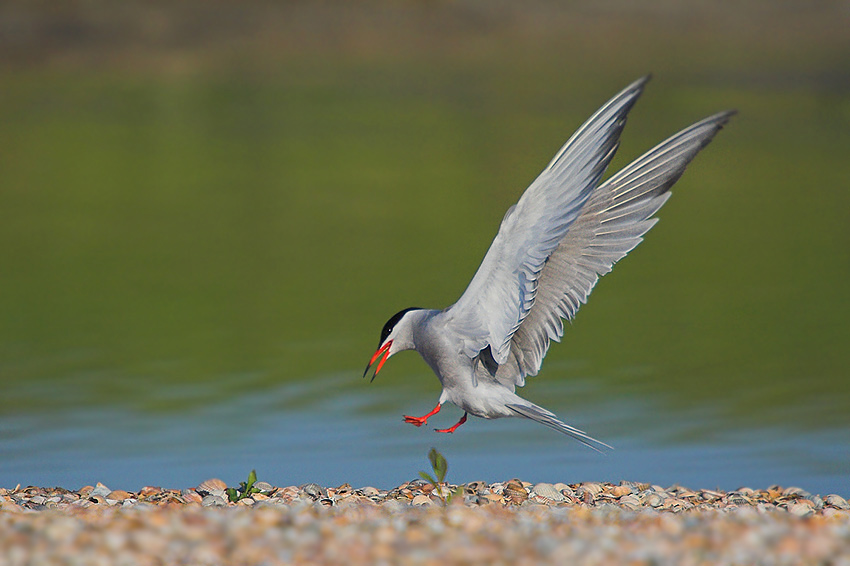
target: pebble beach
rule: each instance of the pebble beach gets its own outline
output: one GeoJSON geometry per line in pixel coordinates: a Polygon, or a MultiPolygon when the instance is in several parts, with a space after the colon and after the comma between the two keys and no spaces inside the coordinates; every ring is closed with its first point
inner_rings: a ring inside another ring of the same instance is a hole
{"type": "Polygon", "coordinates": [[[532,484],[515,479],[506,482],[437,486],[418,479],[389,490],[367,487],[306,485],[278,487],[261,481],[253,485],[259,491],[228,498],[224,481],[211,479],[189,489],[144,488],[134,493],[97,484],[76,490],[33,487],[0,488],[0,565],[58,564],[115,565],[196,564],[200,565],[367,564],[778,564],[822,564],[850,566],[850,504],[839,494],[817,495],[792,486],[724,491],[633,483],[532,484]]]}

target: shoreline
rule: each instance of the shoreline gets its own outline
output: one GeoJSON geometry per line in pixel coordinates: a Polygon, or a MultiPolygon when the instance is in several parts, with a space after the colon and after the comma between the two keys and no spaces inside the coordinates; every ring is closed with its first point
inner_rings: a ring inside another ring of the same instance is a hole
{"type": "Polygon", "coordinates": [[[416,479],[389,490],[378,489],[370,486],[355,488],[348,484],[335,487],[324,487],[314,483],[282,487],[263,482],[252,483],[247,493],[245,483],[230,488],[221,480],[212,478],[192,488],[174,489],[148,486],[134,492],[110,488],[100,483],[73,490],[32,486],[0,489],[0,511],[11,512],[58,510],[86,508],[178,505],[207,507],[311,505],[330,507],[349,507],[357,505],[389,505],[393,507],[461,504],[468,507],[499,506],[503,507],[534,506],[574,509],[616,508],[635,512],[645,510],[672,513],[691,511],[729,511],[740,508],[752,508],[761,513],[776,511],[802,517],[850,512],[850,503],[839,494],[813,494],[799,487],[772,486],[762,489],[744,487],[731,491],[704,489],[694,490],[677,485],[669,487],[626,481],[615,484],[608,482],[586,482],[575,484],[530,483],[515,479],[497,483],[473,482],[458,485],[447,483],[436,487],[427,481],[416,479]]]}

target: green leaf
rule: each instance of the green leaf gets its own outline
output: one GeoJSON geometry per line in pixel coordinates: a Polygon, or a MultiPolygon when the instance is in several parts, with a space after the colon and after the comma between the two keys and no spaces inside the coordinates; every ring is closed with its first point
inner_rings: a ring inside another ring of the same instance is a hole
{"type": "Polygon", "coordinates": [[[448,465],[444,456],[438,451],[433,446],[429,452],[429,459],[432,465],[432,467],[440,483],[444,482],[447,473],[448,465]]]}
{"type": "Polygon", "coordinates": [[[445,481],[445,478],[447,474],[448,465],[446,460],[443,455],[438,453],[437,462],[437,466],[435,469],[438,478],[441,483],[445,481]]]}
{"type": "Polygon", "coordinates": [[[446,458],[438,451],[432,447],[428,453],[428,457],[436,477],[436,479],[426,472],[420,471],[419,474],[424,480],[432,484],[435,488],[435,492],[442,500],[445,505],[455,496],[463,493],[462,487],[458,487],[454,492],[448,493],[441,486],[444,484],[448,469],[448,464],[446,458]]]}
{"type": "Polygon", "coordinates": [[[428,457],[432,467],[436,473],[437,470],[437,461],[439,453],[433,446],[428,453],[428,457]]]}
{"type": "Polygon", "coordinates": [[[230,502],[237,502],[239,499],[239,494],[238,494],[236,489],[232,488],[227,488],[225,491],[227,495],[230,502]]]}
{"type": "Polygon", "coordinates": [[[433,485],[436,486],[438,482],[429,474],[423,471],[420,471],[419,474],[421,478],[433,485]]]}
{"type": "Polygon", "coordinates": [[[249,474],[248,478],[247,483],[244,484],[244,488],[243,492],[244,492],[246,496],[251,493],[254,493],[253,488],[254,483],[256,483],[257,479],[256,471],[252,470],[249,474]]]}

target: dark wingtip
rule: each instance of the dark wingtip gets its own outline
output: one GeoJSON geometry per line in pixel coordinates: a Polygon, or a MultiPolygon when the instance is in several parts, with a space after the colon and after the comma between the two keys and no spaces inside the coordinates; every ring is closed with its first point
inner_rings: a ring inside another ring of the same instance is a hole
{"type": "Polygon", "coordinates": [[[725,111],[718,114],[718,120],[723,126],[734,116],[738,114],[738,109],[731,109],[726,111],[725,111]]]}
{"type": "Polygon", "coordinates": [[[714,114],[695,124],[692,128],[697,126],[711,124],[712,130],[706,138],[701,146],[702,148],[709,143],[716,133],[725,127],[734,115],[735,116],[738,112],[735,108],[730,110],[722,111],[714,114]]]}
{"type": "Polygon", "coordinates": [[[649,73],[641,77],[636,80],[627,87],[628,90],[636,90],[641,94],[646,84],[652,79],[652,75],[653,74],[649,73]]]}

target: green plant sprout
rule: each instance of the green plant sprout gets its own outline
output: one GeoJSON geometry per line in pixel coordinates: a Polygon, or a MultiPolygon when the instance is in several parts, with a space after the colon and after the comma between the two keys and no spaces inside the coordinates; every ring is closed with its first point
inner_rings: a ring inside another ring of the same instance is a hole
{"type": "Polygon", "coordinates": [[[462,496],[464,489],[460,486],[456,487],[454,491],[450,491],[444,485],[448,469],[448,464],[446,459],[436,448],[432,447],[429,452],[428,457],[436,478],[424,471],[419,472],[420,477],[434,486],[434,490],[445,504],[450,504],[454,497],[462,496]]]}
{"type": "Polygon", "coordinates": [[[240,482],[239,488],[227,488],[225,491],[230,502],[237,502],[262,491],[254,486],[257,480],[256,470],[252,470],[249,474],[246,482],[240,482]]]}

